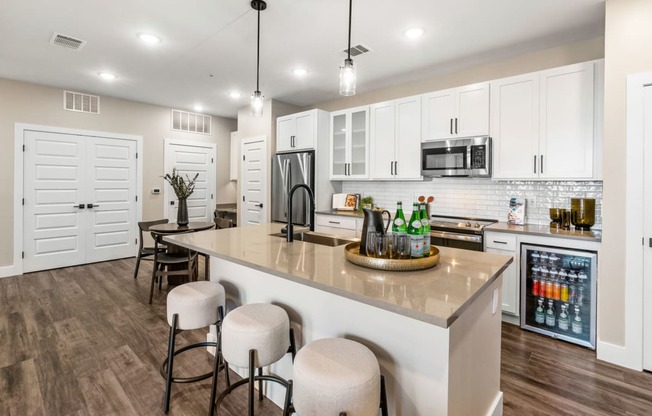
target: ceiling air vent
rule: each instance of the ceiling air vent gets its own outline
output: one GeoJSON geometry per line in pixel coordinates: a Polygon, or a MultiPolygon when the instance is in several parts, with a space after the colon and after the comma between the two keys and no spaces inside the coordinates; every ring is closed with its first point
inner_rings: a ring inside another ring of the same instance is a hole
{"type": "Polygon", "coordinates": [[[55,32],[52,36],[50,40],[51,44],[57,45],[65,47],[72,49],[79,50],[85,45],[86,41],[85,41],[55,32]]]}
{"type": "Polygon", "coordinates": [[[99,108],[100,104],[100,97],[92,95],[68,91],[64,91],[64,108],[65,110],[95,114],[99,114],[100,110],[99,108]]]}
{"type": "Polygon", "coordinates": [[[211,134],[211,116],[200,114],[187,112],[173,109],[171,113],[171,128],[172,130],[196,133],[205,134],[211,134]]]}
{"type": "MultiPolygon", "coordinates": [[[[350,48],[350,53],[351,57],[355,57],[359,55],[371,52],[371,49],[364,45],[360,44],[357,45],[350,48]]],[[[343,53],[348,56],[348,49],[343,49],[343,53]]]]}

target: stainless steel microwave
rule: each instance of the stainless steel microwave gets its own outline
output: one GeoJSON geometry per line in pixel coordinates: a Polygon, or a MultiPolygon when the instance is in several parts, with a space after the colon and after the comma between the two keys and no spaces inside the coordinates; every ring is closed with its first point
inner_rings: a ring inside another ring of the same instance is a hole
{"type": "Polygon", "coordinates": [[[422,175],[428,177],[460,177],[491,178],[491,172],[492,154],[491,137],[481,137],[432,141],[422,143],[422,175]]]}

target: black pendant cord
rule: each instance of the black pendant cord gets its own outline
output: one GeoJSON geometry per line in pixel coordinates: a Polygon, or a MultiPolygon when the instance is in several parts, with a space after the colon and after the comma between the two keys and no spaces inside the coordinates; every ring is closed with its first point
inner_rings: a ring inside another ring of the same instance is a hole
{"type": "Polygon", "coordinates": [[[351,36],[352,16],[352,0],[350,0],[349,11],[349,18],[348,37],[348,57],[347,61],[351,61],[351,55],[350,57],[351,49],[351,36]]]}
{"type": "Polygon", "coordinates": [[[259,89],[259,73],[260,51],[260,7],[258,7],[257,14],[257,21],[258,19],[257,26],[257,81],[256,90],[258,93],[259,89]]]}

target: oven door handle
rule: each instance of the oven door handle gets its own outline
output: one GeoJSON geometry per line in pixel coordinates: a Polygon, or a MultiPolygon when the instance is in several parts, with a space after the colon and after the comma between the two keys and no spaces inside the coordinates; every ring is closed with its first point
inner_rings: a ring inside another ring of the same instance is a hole
{"type": "Polygon", "coordinates": [[[454,240],[460,241],[464,241],[478,243],[482,243],[482,236],[456,233],[443,231],[433,231],[431,230],[430,234],[432,238],[433,237],[454,240]]]}

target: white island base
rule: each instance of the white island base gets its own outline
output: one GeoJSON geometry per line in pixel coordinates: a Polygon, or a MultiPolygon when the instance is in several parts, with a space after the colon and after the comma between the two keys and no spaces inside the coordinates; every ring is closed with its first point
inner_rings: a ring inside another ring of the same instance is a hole
{"type": "MultiPolygon", "coordinates": [[[[387,387],[389,414],[393,416],[426,416],[449,415],[493,416],[502,415],[502,393],[500,389],[501,275],[496,279],[446,328],[374,306],[217,257],[211,256],[211,280],[223,284],[227,292],[229,310],[242,304],[264,302],[279,305],[287,311],[295,329],[298,348],[313,340],[329,337],[341,337],[359,341],[371,349],[378,359],[387,387]]],[[[280,361],[264,370],[288,379],[292,378],[291,358],[289,354],[280,361]]],[[[286,389],[274,383],[266,383],[265,394],[281,407],[286,389]]]]}

